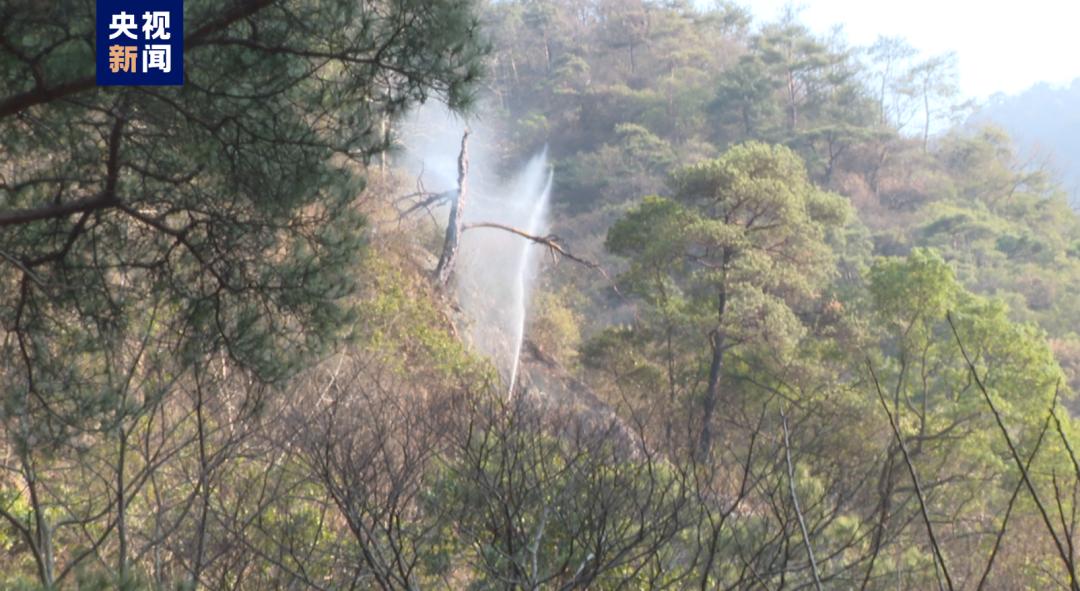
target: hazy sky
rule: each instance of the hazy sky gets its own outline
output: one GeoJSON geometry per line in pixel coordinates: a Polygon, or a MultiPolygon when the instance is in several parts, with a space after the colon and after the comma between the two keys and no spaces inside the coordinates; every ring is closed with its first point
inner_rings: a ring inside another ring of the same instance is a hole
{"type": "Polygon", "coordinates": [[[904,37],[918,49],[931,54],[953,50],[957,53],[962,91],[971,97],[984,98],[996,92],[1016,93],[1040,81],[1063,85],[1080,76],[1080,0],[807,0],[792,2],[788,0],[739,0],[740,4],[749,7],[758,19],[772,20],[789,4],[802,8],[800,20],[816,32],[823,33],[842,23],[848,41],[856,45],[869,45],[879,34],[904,37]]]}

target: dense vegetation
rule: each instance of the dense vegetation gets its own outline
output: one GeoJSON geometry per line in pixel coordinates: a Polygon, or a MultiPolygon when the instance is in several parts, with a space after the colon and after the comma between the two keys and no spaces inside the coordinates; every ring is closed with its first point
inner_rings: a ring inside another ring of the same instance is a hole
{"type": "Polygon", "coordinates": [[[148,589],[1078,588],[1075,548],[1080,481],[1075,410],[1080,363],[1080,223],[1053,177],[1020,158],[1004,131],[948,127],[963,113],[949,56],[924,57],[895,38],[861,49],[809,33],[793,16],[762,24],[727,3],[703,12],[681,1],[515,0],[479,4],[465,0],[187,0],[186,84],[180,89],[93,87],[92,2],[0,2],[0,588],[148,589]],[[560,245],[607,273],[568,261],[550,269],[531,320],[531,385],[507,401],[496,371],[458,338],[459,315],[432,273],[446,221],[401,213],[414,184],[383,159],[401,114],[432,98],[502,129],[499,153],[509,167],[546,143],[556,166],[555,213],[560,245]]]}

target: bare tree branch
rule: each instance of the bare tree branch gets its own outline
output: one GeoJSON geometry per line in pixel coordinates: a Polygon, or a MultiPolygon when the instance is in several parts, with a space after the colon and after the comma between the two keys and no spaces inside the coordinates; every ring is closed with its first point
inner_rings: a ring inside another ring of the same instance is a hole
{"type": "Polygon", "coordinates": [[[577,256],[567,250],[558,242],[558,238],[554,235],[542,236],[531,234],[513,226],[492,222],[476,222],[463,225],[463,230],[484,228],[499,229],[517,235],[540,245],[547,247],[553,257],[562,257],[594,270],[610,281],[610,278],[604,269],[597,263],[577,256]]]}
{"type": "Polygon", "coordinates": [[[911,478],[916,496],[919,502],[921,512],[936,560],[939,563],[949,590],[953,591],[954,587],[947,568],[946,562],[941,550],[930,519],[921,485],[907,448],[895,419],[889,408],[872,364],[868,358],[867,363],[880,402],[887,415],[892,432],[898,443],[911,478]]]}
{"type": "Polygon", "coordinates": [[[417,197],[421,196],[426,197],[421,201],[417,202],[404,211],[399,214],[399,220],[409,216],[417,210],[430,208],[431,206],[438,205],[448,202],[457,195],[457,190],[452,190],[439,193],[417,193],[403,197],[403,200],[412,197],[417,197]]]}
{"type": "Polygon", "coordinates": [[[103,190],[97,195],[89,198],[37,208],[0,211],[0,227],[23,224],[41,220],[68,216],[77,213],[112,207],[119,203],[116,193],[119,174],[119,148],[125,122],[125,118],[121,116],[116,118],[111,130],[108,142],[108,159],[106,165],[106,175],[103,190]]]}
{"type": "Polygon", "coordinates": [[[1022,479],[1039,511],[1046,527],[1052,537],[1058,552],[1070,577],[1070,588],[1074,591],[1080,591],[1080,584],[1077,580],[1074,562],[1063,546],[1062,542],[1052,524],[1046,508],[1038,495],[1021,458],[1006,428],[999,412],[960,339],[958,332],[950,311],[947,315],[947,320],[949,324],[969,371],[984,399],[991,411],[1007,445],[1014,461],[1021,473],[1022,479]]]}
{"type": "MultiPolygon", "coordinates": [[[[1008,502],[1001,526],[997,534],[994,545],[976,589],[979,590],[983,589],[994,564],[1002,543],[1015,502],[1019,495],[1020,490],[1023,488],[1023,479],[1019,479],[1015,487],[1008,502]]],[[[1051,416],[1049,414],[1035,443],[1031,453],[1028,457],[1026,464],[1029,469],[1041,445],[1050,422],[1051,416]]]]}
{"type": "Polygon", "coordinates": [[[817,564],[812,547],[804,516],[799,503],[795,485],[795,477],[790,448],[789,432],[787,418],[783,410],[783,406],[781,403],[780,410],[785,457],[788,475],[789,490],[811,567],[815,588],[819,591],[823,590],[817,564]]]}

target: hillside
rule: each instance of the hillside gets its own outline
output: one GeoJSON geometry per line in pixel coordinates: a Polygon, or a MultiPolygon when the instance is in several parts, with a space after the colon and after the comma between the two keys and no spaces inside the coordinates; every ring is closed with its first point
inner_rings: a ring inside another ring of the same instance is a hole
{"type": "MultiPolygon", "coordinates": [[[[647,4],[614,6],[606,16],[584,22],[559,5],[512,4],[494,7],[494,29],[499,49],[494,58],[495,113],[507,128],[511,158],[524,158],[535,146],[548,143],[556,167],[554,230],[580,251],[617,269],[622,263],[602,247],[610,224],[646,194],[670,195],[669,173],[675,168],[717,156],[730,146],[749,140],[783,143],[804,160],[811,181],[846,198],[858,216],[848,228],[842,263],[852,276],[876,255],[903,256],[920,246],[936,248],[970,290],[1007,301],[1013,319],[1037,322],[1054,340],[1066,367],[1078,366],[1068,352],[1076,349],[1080,310],[1068,295],[1080,288],[1080,219],[1065,206],[1065,191],[1054,172],[1025,157],[1009,136],[994,128],[960,127],[924,141],[915,122],[921,117],[942,118],[960,99],[948,91],[950,70],[933,59],[899,58],[882,47],[866,52],[816,37],[796,22],[752,23],[747,15],[731,6],[702,14],[681,6],[663,9],[647,4]],[[910,84],[917,76],[939,76],[938,88],[922,95],[910,84]],[[928,99],[929,110],[919,113],[922,98],[928,99]]],[[[578,310],[583,319],[603,318],[616,302],[603,299],[592,309],[578,310]]],[[[592,277],[562,265],[559,280],[577,284],[592,277]]],[[[582,291],[589,298],[608,298],[610,291],[595,283],[582,291]]],[[[858,290],[858,285],[836,285],[838,290],[858,290]]]]}
{"type": "Polygon", "coordinates": [[[89,3],[0,2],[0,517],[0,588],[20,590],[465,589],[469,590],[762,589],[1080,589],[1076,553],[1080,504],[1080,221],[1060,181],[997,126],[959,125],[955,58],[923,54],[895,38],[864,48],[809,31],[793,12],[763,23],[732,3],[636,0],[187,0],[181,87],[94,85],[94,7],[89,3]]]}

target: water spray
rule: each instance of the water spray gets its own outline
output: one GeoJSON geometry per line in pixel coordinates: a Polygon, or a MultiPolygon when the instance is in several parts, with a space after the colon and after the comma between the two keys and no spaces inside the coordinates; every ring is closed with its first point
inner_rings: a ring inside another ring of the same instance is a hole
{"type": "MultiPolygon", "coordinates": [[[[508,398],[512,397],[515,389],[527,318],[526,311],[531,276],[535,263],[535,249],[531,243],[526,242],[521,251],[516,276],[514,299],[515,304],[514,311],[516,323],[512,348],[513,354],[509,379],[508,398]]],[[[535,236],[541,233],[547,214],[553,178],[553,173],[549,172],[544,186],[534,204],[526,230],[530,234],[535,236]]],[[[546,148],[542,156],[546,163],[546,148]]]]}

